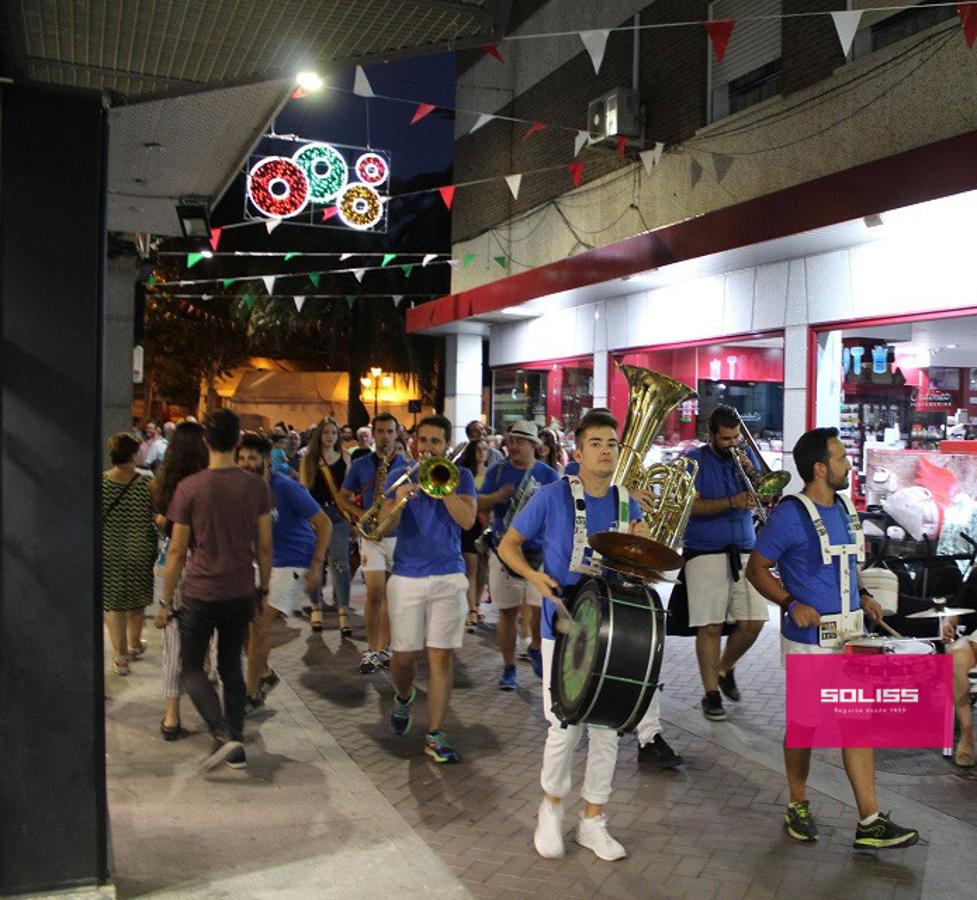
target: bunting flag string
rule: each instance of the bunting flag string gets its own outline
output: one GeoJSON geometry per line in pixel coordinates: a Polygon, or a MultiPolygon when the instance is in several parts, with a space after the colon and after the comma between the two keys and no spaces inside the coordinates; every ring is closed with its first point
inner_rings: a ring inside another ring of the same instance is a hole
{"type": "MultiPolygon", "coordinates": [[[[261,297],[262,300],[283,300],[294,301],[297,297],[304,302],[311,299],[329,299],[334,300],[352,296],[362,300],[389,299],[393,297],[399,297],[403,299],[418,300],[430,299],[439,295],[429,291],[421,293],[393,295],[389,293],[358,293],[354,295],[339,293],[319,293],[298,295],[278,293],[261,297]]],[[[200,301],[218,299],[247,301],[252,304],[259,298],[254,295],[227,295],[215,298],[215,295],[200,293],[185,293],[163,290],[158,293],[174,299],[195,300],[200,301]]]]}
{"type": "Polygon", "coordinates": [[[542,130],[546,129],[547,125],[544,123],[536,121],[530,127],[523,135],[523,141],[542,130]]]}
{"type": "Polygon", "coordinates": [[[304,304],[307,296],[294,295],[293,298],[296,308],[297,312],[301,313],[304,304]]]}
{"type": "MultiPolygon", "coordinates": [[[[282,258],[286,261],[295,257],[320,258],[338,258],[341,262],[354,256],[377,258],[382,258],[387,255],[389,251],[365,251],[354,254],[346,252],[330,251],[273,251],[240,250],[236,251],[221,251],[202,254],[207,258],[282,258]]],[[[405,251],[393,254],[396,256],[406,257],[413,256],[422,257],[432,260],[440,256],[448,255],[447,250],[439,253],[422,253],[418,251],[405,251]]],[[[187,255],[186,251],[180,250],[160,250],[154,255],[161,256],[183,256],[187,255]]]]}
{"type": "Polygon", "coordinates": [[[849,55],[862,14],[861,10],[832,12],[832,18],[841,47],[842,53],[845,57],[849,55]]]}
{"type": "Polygon", "coordinates": [[[521,174],[517,174],[513,175],[508,175],[505,179],[508,187],[512,195],[513,199],[518,199],[521,184],[522,176],[521,174]]]}
{"type": "Polygon", "coordinates": [[[260,278],[265,285],[268,295],[274,295],[274,287],[277,276],[273,275],[265,275],[260,278]]]}
{"type": "Polygon", "coordinates": [[[571,175],[575,187],[579,187],[581,183],[585,166],[584,162],[575,162],[568,165],[567,168],[571,175]]]}
{"type": "Polygon", "coordinates": [[[187,269],[191,268],[201,261],[205,255],[201,252],[191,252],[186,255],[186,265],[187,269]]]}
{"type": "Polygon", "coordinates": [[[456,186],[452,185],[448,186],[444,186],[437,188],[446,207],[450,210],[453,202],[456,186]]]}
{"type": "Polygon", "coordinates": [[[411,125],[415,124],[419,121],[427,116],[437,108],[435,105],[425,102],[421,102],[418,106],[410,122],[411,125]]]}
{"type": "Polygon", "coordinates": [[[490,114],[480,113],[475,123],[469,131],[468,133],[471,134],[490,122],[496,117],[490,114]]]}
{"type": "Polygon", "coordinates": [[[209,243],[213,252],[217,251],[221,236],[222,228],[218,227],[210,228],[209,243]]]}
{"type": "Polygon", "coordinates": [[[735,20],[730,19],[706,21],[704,26],[713,46],[717,63],[722,63],[730,38],[732,32],[735,25],[735,20]]]}
{"type": "Polygon", "coordinates": [[[352,272],[358,283],[362,283],[365,275],[366,270],[365,268],[353,269],[352,272]]]}
{"type": "Polygon", "coordinates": [[[485,43],[480,47],[489,55],[495,58],[500,63],[504,64],[504,60],[498,48],[497,44],[493,43],[485,43]]]}
{"type": "Polygon", "coordinates": [[[397,254],[393,253],[385,253],[382,260],[381,265],[381,269],[386,267],[397,258],[397,254]]]}
{"type": "Polygon", "coordinates": [[[372,98],[376,96],[362,66],[357,66],[355,70],[353,93],[364,98],[372,98]]]}
{"type": "Polygon", "coordinates": [[[973,49],[975,41],[977,38],[977,6],[971,4],[957,3],[957,10],[964,33],[966,42],[969,49],[973,49]]]}
{"type": "Polygon", "coordinates": [[[580,38],[591,59],[594,68],[595,74],[599,74],[606,48],[607,43],[610,33],[610,29],[579,31],[580,38]]]}

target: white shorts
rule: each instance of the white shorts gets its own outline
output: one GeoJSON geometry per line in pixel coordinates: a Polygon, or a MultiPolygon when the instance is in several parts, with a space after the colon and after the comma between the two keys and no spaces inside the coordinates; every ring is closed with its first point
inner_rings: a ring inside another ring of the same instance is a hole
{"type": "Polygon", "coordinates": [[[458,649],[462,647],[467,603],[468,580],[464,573],[421,577],[391,576],[387,585],[388,608],[391,632],[391,646],[394,651],[409,652],[422,650],[426,647],[440,649],[458,649]]]}
{"type": "Polygon", "coordinates": [[[508,573],[494,552],[489,554],[488,569],[488,585],[493,604],[499,609],[507,609],[518,607],[523,601],[534,607],[542,607],[542,598],[538,591],[525,579],[513,576],[508,573]]]}
{"type": "Polygon", "coordinates": [[[684,578],[687,589],[689,613],[689,625],[693,627],[739,621],[766,621],[769,617],[767,602],[747,580],[745,573],[748,554],[741,555],[743,565],[737,582],[730,578],[728,556],[724,553],[711,553],[695,557],[685,563],[684,578]]]}
{"type": "Polygon", "coordinates": [[[822,647],[819,643],[809,644],[800,642],[796,642],[786,638],[781,635],[781,646],[782,666],[785,666],[785,659],[787,655],[797,654],[801,655],[826,654],[839,653],[843,652],[843,647],[840,646],[836,648],[822,647]]]}
{"type": "Polygon", "coordinates": [[[289,616],[297,614],[303,606],[310,605],[308,594],[305,587],[305,579],[309,568],[279,567],[272,567],[266,604],[289,616]]]}
{"type": "Polygon", "coordinates": [[[360,568],[363,572],[378,571],[392,572],[394,553],[396,542],[396,537],[385,537],[378,541],[370,541],[360,537],[360,568]]]}

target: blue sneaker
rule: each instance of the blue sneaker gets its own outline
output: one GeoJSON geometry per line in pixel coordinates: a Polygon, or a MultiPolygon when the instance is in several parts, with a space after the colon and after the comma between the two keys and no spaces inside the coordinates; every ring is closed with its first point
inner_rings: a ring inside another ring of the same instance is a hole
{"type": "Polygon", "coordinates": [[[461,757],[448,742],[446,734],[443,730],[437,730],[426,735],[425,753],[430,756],[438,763],[454,763],[461,762],[461,757]]]}
{"type": "Polygon", "coordinates": [[[538,678],[542,678],[543,674],[543,665],[541,649],[529,647],[527,651],[530,660],[531,660],[534,673],[538,678]]]}
{"type": "Polygon", "coordinates": [[[510,691],[515,690],[517,686],[516,673],[516,665],[505,665],[502,677],[499,680],[498,685],[501,690],[510,691]]]}
{"type": "Polygon", "coordinates": [[[409,698],[405,700],[401,699],[399,695],[395,693],[394,702],[394,708],[391,714],[390,720],[392,729],[395,735],[402,736],[406,735],[409,731],[411,723],[411,716],[410,707],[414,700],[416,694],[415,690],[412,686],[409,698]]]}

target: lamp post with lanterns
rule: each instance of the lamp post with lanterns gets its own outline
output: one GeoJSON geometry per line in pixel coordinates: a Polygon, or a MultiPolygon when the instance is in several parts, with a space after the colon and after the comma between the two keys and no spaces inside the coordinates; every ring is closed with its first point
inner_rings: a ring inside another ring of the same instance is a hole
{"type": "Polygon", "coordinates": [[[380,388],[388,389],[392,387],[393,383],[393,379],[389,374],[385,374],[380,367],[371,367],[370,371],[370,375],[361,378],[361,384],[363,388],[368,390],[372,388],[373,392],[374,410],[373,414],[375,418],[378,413],[378,398],[380,388]]]}

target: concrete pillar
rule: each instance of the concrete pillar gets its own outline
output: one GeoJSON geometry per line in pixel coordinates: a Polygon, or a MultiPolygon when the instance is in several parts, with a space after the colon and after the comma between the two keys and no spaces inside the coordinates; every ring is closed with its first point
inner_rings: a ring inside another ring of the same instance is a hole
{"type": "Polygon", "coordinates": [[[135,296],[135,285],[138,272],[134,257],[119,257],[108,261],[106,268],[104,327],[104,345],[102,365],[102,436],[103,462],[108,463],[105,443],[109,435],[130,429],[132,422],[132,367],[135,296]]]}
{"type": "Polygon", "coordinates": [[[606,350],[598,350],[593,355],[593,408],[608,407],[609,354],[606,350]]]}
{"type": "Polygon", "coordinates": [[[785,328],[784,436],[784,459],[783,468],[795,475],[787,490],[788,493],[798,492],[803,486],[794,465],[791,449],[796,442],[807,429],[806,415],[807,409],[808,325],[793,325],[785,328]]]}
{"type": "Polygon", "coordinates": [[[446,378],[445,415],[451,420],[454,427],[453,445],[465,439],[464,427],[468,422],[481,417],[482,395],[482,336],[469,334],[453,334],[446,337],[446,378]]]}

